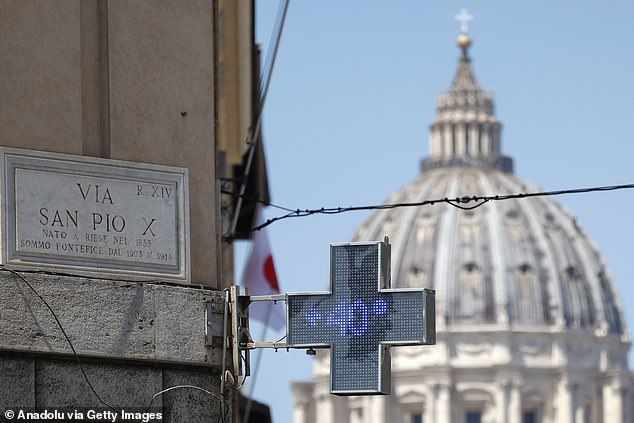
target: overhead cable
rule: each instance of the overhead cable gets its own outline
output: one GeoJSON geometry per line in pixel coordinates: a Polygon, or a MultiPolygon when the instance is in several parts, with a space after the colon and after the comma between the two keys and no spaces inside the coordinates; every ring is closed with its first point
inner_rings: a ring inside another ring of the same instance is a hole
{"type": "Polygon", "coordinates": [[[247,159],[242,177],[242,181],[240,187],[240,194],[238,197],[230,229],[230,233],[234,233],[237,227],[239,217],[242,204],[243,197],[245,193],[255,154],[257,141],[261,126],[264,107],[270,86],[271,79],[284,26],[290,0],[284,0],[280,4],[276,21],[272,35],[272,39],[273,49],[269,48],[267,55],[263,73],[260,78],[259,91],[260,96],[254,123],[249,129],[246,140],[248,146],[247,159]]]}
{"type": "MultiPolygon", "coordinates": [[[[288,211],[286,214],[280,215],[267,220],[263,223],[250,229],[250,232],[254,232],[264,228],[278,221],[291,218],[305,217],[313,215],[324,214],[328,215],[359,211],[392,209],[406,207],[416,207],[429,206],[444,203],[463,210],[472,210],[478,208],[491,201],[501,201],[515,199],[522,199],[536,197],[543,197],[596,192],[603,192],[630,189],[634,189],[634,184],[624,184],[622,185],[599,186],[586,188],[568,189],[549,191],[531,192],[508,194],[502,194],[487,196],[469,195],[451,198],[448,197],[416,202],[406,202],[344,207],[323,207],[315,209],[302,209],[298,208],[294,209],[259,200],[242,195],[246,199],[283,210],[288,211]]],[[[241,194],[233,193],[229,194],[241,196],[241,194]]]]}

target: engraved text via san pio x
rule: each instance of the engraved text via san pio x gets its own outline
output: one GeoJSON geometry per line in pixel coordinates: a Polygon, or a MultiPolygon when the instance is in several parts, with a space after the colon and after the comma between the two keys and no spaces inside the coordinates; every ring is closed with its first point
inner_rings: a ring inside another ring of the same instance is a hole
{"type": "Polygon", "coordinates": [[[37,213],[37,221],[41,230],[40,236],[32,236],[19,239],[18,248],[25,250],[39,250],[48,253],[67,255],[93,256],[158,263],[171,263],[174,259],[174,252],[173,244],[162,237],[171,235],[161,233],[161,213],[151,215],[156,208],[161,209],[160,205],[147,207],[155,200],[171,203],[175,194],[175,187],[149,184],[130,184],[110,186],[105,184],[96,184],[81,182],[76,182],[72,192],[72,198],[61,199],[56,205],[66,204],[66,208],[47,204],[40,206],[37,213]]]}

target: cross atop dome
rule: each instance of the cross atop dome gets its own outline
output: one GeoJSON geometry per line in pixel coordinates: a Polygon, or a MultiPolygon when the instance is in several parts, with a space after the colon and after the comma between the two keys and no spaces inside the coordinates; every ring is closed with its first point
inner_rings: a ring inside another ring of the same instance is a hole
{"type": "Polygon", "coordinates": [[[460,30],[462,34],[467,34],[469,29],[468,26],[469,22],[473,19],[473,15],[469,14],[469,12],[464,8],[460,10],[460,12],[456,15],[455,16],[455,20],[459,22],[460,24],[460,30]]]}
{"type": "Polygon", "coordinates": [[[459,13],[455,16],[455,20],[460,23],[460,33],[457,40],[459,46],[462,50],[463,57],[462,55],[463,60],[468,61],[469,59],[468,53],[468,49],[471,45],[471,39],[468,34],[469,28],[469,22],[473,20],[473,16],[465,9],[461,9],[459,13]]]}

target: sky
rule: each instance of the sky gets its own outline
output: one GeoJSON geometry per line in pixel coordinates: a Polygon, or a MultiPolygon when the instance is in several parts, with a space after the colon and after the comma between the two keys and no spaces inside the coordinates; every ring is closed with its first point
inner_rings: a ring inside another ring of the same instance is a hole
{"type": "MultiPolygon", "coordinates": [[[[460,27],[453,17],[464,7],[475,17],[470,25],[472,62],[481,87],[495,94],[496,114],[503,124],[502,150],[515,159],[515,174],[545,190],[634,183],[634,56],[631,52],[634,41],[634,1],[519,1],[497,0],[396,1],[324,0],[291,2],[264,111],[263,131],[272,202],[295,209],[380,204],[394,191],[419,177],[419,161],[428,154],[428,127],[435,115],[435,96],[449,87],[460,55],[455,43],[460,27]]],[[[280,221],[268,227],[280,287],[285,292],[324,290],[328,282],[329,243],[350,241],[356,227],[370,216],[366,211],[333,216],[317,216],[280,221]]],[[[629,328],[634,328],[634,267],[632,261],[634,190],[556,197],[576,217],[601,250],[619,291],[629,328]]],[[[253,396],[270,405],[275,423],[292,423],[291,381],[309,379],[313,360],[301,350],[281,351],[263,350],[253,396]]],[[[256,0],[256,37],[266,55],[279,2],[256,0]]],[[[236,277],[240,280],[249,243],[241,242],[236,245],[236,277]]],[[[270,331],[261,339],[262,325],[251,322],[252,335],[259,341],[279,339],[284,334],[270,331]]],[[[267,219],[280,214],[269,206],[264,212],[267,219]]],[[[254,382],[253,376],[243,389],[248,393],[254,382]]]]}

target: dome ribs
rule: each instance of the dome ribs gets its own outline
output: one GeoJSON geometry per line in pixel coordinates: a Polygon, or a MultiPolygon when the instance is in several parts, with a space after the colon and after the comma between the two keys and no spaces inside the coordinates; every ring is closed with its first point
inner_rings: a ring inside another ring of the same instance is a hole
{"type": "MultiPolygon", "coordinates": [[[[614,289],[598,252],[578,223],[553,198],[532,198],[505,202],[493,202],[475,210],[463,211],[445,206],[376,211],[355,236],[354,240],[373,240],[388,235],[394,240],[393,280],[398,287],[432,287],[437,290],[439,319],[448,325],[483,324],[501,324],[516,328],[542,326],[621,334],[626,332],[614,289]]],[[[419,180],[390,197],[402,201],[421,201],[434,197],[458,197],[466,193],[484,195],[495,193],[534,191],[532,187],[508,173],[475,169],[444,168],[426,172],[419,180]]]]}

